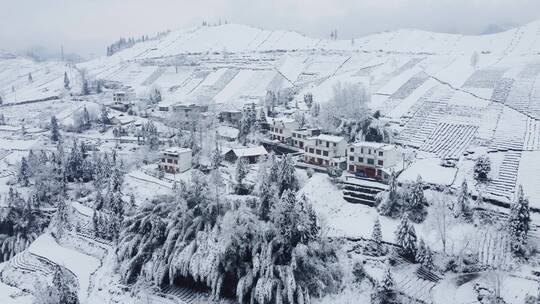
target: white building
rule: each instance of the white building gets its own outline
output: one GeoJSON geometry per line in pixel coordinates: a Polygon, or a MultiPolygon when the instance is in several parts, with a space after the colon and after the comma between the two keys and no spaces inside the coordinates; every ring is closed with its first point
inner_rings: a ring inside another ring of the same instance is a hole
{"type": "Polygon", "coordinates": [[[349,172],[359,176],[364,177],[387,181],[390,174],[390,168],[394,167],[401,162],[401,155],[396,146],[384,143],[366,142],[360,142],[349,145],[347,152],[347,169],[349,172]]]}
{"type": "Polygon", "coordinates": [[[170,148],[162,151],[160,161],[158,165],[159,169],[169,173],[179,173],[184,172],[190,169],[192,165],[192,150],[188,148],[170,148]]]}
{"type": "Polygon", "coordinates": [[[334,166],[339,166],[339,164],[345,161],[347,147],[347,143],[343,137],[324,134],[322,134],[315,137],[309,138],[305,141],[304,153],[304,161],[307,163],[313,164],[325,167],[334,166]]]}
{"type": "Polygon", "coordinates": [[[321,133],[319,129],[297,129],[292,132],[292,145],[303,150],[307,141],[312,139],[317,136],[321,133]]]}
{"type": "Polygon", "coordinates": [[[292,136],[293,131],[299,128],[299,123],[293,119],[285,118],[269,118],[269,126],[271,139],[278,140],[286,143],[292,136]]]}

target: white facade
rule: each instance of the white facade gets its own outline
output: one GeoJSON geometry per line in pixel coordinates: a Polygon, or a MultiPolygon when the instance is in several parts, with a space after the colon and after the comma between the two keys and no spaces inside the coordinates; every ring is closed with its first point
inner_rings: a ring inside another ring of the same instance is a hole
{"type": "Polygon", "coordinates": [[[389,179],[389,168],[396,166],[401,160],[401,155],[396,146],[383,143],[363,142],[360,142],[349,145],[347,152],[347,170],[350,172],[364,177],[377,179],[385,181],[389,179]]]}
{"type": "Polygon", "coordinates": [[[169,173],[181,173],[186,171],[190,169],[192,165],[192,150],[188,148],[169,148],[169,149],[162,151],[160,161],[158,165],[159,169],[169,173]]]}
{"type": "Polygon", "coordinates": [[[307,141],[313,140],[313,138],[321,134],[319,129],[297,129],[292,132],[292,136],[291,137],[292,143],[291,143],[294,147],[299,148],[303,150],[305,146],[307,141]]]}
{"type": "Polygon", "coordinates": [[[286,118],[272,118],[269,120],[269,124],[271,139],[278,140],[281,142],[287,142],[292,136],[293,130],[299,129],[299,124],[295,120],[286,118]]]}
{"type": "Polygon", "coordinates": [[[304,156],[304,162],[326,167],[331,166],[338,166],[340,162],[342,162],[346,154],[347,144],[343,137],[323,134],[310,138],[305,141],[304,156]]]}

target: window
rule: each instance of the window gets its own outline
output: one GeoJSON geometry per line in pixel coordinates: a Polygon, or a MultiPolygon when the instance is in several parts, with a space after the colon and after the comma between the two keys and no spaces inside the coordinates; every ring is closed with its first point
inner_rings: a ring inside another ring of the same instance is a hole
{"type": "Polygon", "coordinates": [[[328,154],[328,151],[323,151],[323,156],[328,156],[329,152],[328,154]]]}
{"type": "Polygon", "coordinates": [[[333,143],[333,146],[336,147],[338,145],[335,143],[333,143]]]}
{"type": "Polygon", "coordinates": [[[174,164],[178,164],[178,160],[174,160],[174,162],[173,160],[174,164]]]}
{"type": "Polygon", "coordinates": [[[382,157],[383,156],[383,152],[381,151],[379,151],[378,155],[382,157]]]}
{"type": "Polygon", "coordinates": [[[324,161],[325,165],[329,165],[329,161],[327,160],[324,161]]]}
{"type": "Polygon", "coordinates": [[[358,157],[358,162],[363,163],[364,161],[363,157],[358,157]]]}
{"type": "Polygon", "coordinates": [[[321,155],[321,150],[320,149],[316,149],[316,153],[317,155],[321,155]]]}
{"type": "Polygon", "coordinates": [[[383,166],[383,160],[378,160],[378,164],[379,166],[383,166]]]}
{"type": "Polygon", "coordinates": [[[354,172],[354,165],[349,165],[349,171],[354,172]]]}
{"type": "Polygon", "coordinates": [[[361,153],[363,154],[364,153],[364,149],[362,147],[361,149],[361,153]]]}
{"type": "Polygon", "coordinates": [[[354,152],[354,148],[352,146],[350,149],[350,152],[354,152]]]}
{"type": "Polygon", "coordinates": [[[350,161],[354,161],[354,156],[350,156],[349,159],[350,161]]]}
{"type": "Polygon", "coordinates": [[[329,142],[326,142],[326,147],[329,147],[329,142]]]}
{"type": "Polygon", "coordinates": [[[283,133],[283,129],[280,129],[279,132],[281,135],[283,133]]]}
{"type": "Polygon", "coordinates": [[[172,163],[172,160],[171,159],[167,159],[167,163],[172,163]]]}
{"type": "Polygon", "coordinates": [[[367,161],[368,164],[370,165],[374,165],[374,159],[368,158],[367,161]]]}
{"type": "Polygon", "coordinates": [[[161,162],[166,162],[166,159],[165,158],[161,158],[161,162]]]}
{"type": "Polygon", "coordinates": [[[368,154],[371,154],[371,149],[368,149],[368,154]]]}
{"type": "Polygon", "coordinates": [[[312,154],[314,153],[314,149],[313,148],[309,148],[309,153],[313,153],[312,154]]]}

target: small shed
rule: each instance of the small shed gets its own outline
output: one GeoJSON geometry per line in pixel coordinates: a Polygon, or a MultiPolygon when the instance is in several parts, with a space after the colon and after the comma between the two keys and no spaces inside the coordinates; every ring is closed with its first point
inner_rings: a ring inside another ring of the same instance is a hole
{"type": "Polygon", "coordinates": [[[237,148],[231,149],[225,153],[225,160],[232,162],[236,162],[236,159],[243,158],[250,164],[256,163],[260,157],[268,154],[267,150],[262,146],[256,146],[254,147],[237,148]]]}

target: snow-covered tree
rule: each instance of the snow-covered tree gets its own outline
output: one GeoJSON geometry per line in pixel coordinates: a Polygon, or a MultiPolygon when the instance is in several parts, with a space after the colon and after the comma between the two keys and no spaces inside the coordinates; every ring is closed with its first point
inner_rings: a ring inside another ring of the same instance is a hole
{"type": "Polygon", "coordinates": [[[309,110],[312,107],[313,103],[313,94],[309,92],[303,95],[305,96],[303,98],[304,102],[308,108],[309,110]]]}
{"type": "Polygon", "coordinates": [[[470,195],[468,190],[468,186],[466,180],[463,180],[462,185],[458,194],[458,196],[453,208],[455,218],[456,217],[460,217],[466,220],[470,220],[472,215],[471,208],[470,199],[470,195]]]}
{"type": "Polygon", "coordinates": [[[524,195],[522,187],[520,186],[517,193],[516,198],[511,207],[508,222],[508,229],[511,236],[511,244],[513,253],[517,256],[523,257],[526,253],[527,237],[530,227],[530,212],[529,201],[524,195]]]}
{"type": "Polygon", "coordinates": [[[106,106],[102,105],[101,110],[100,118],[100,122],[104,125],[106,125],[110,124],[110,120],[108,114],[108,108],[107,110],[106,106]]]}
{"type": "Polygon", "coordinates": [[[58,303],[67,304],[78,304],[79,302],[78,297],[77,299],[77,294],[73,287],[73,283],[71,283],[65,270],[56,264],[53,275],[52,284],[56,289],[58,293],[58,297],[59,301],[58,303]]]}
{"type": "Polygon", "coordinates": [[[161,90],[159,87],[155,86],[151,88],[148,94],[148,99],[151,104],[156,104],[162,101],[162,95],[161,90]]]}
{"type": "Polygon", "coordinates": [[[411,188],[411,192],[407,202],[406,208],[410,218],[412,222],[418,223],[423,222],[427,215],[427,209],[429,205],[424,195],[424,191],[423,189],[424,185],[422,180],[420,176],[418,176],[416,182],[412,184],[411,188]]]}
{"type": "Polygon", "coordinates": [[[67,72],[65,72],[64,75],[64,88],[66,89],[70,89],[70,81],[68,77],[67,72]]]}
{"type": "Polygon", "coordinates": [[[411,261],[415,261],[417,249],[417,238],[415,230],[413,225],[409,221],[408,213],[404,213],[402,217],[399,225],[396,231],[396,243],[399,247],[398,252],[405,258],[411,261]]]}
{"type": "Polygon", "coordinates": [[[475,178],[476,179],[480,181],[484,181],[488,179],[488,175],[491,170],[491,162],[489,157],[487,156],[481,156],[475,160],[474,170],[474,174],[475,178]]]}
{"type": "Polygon", "coordinates": [[[374,245],[373,252],[376,256],[380,256],[385,254],[385,249],[382,238],[382,231],[380,222],[378,216],[375,220],[374,225],[372,230],[372,234],[371,236],[373,244],[374,245]]]}
{"type": "Polygon", "coordinates": [[[344,121],[362,121],[368,116],[369,112],[367,105],[371,98],[369,93],[363,85],[354,83],[344,83],[338,82],[333,88],[333,98],[321,108],[321,112],[318,116],[320,126],[327,131],[335,131],[338,126],[344,121]]]}
{"type": "Polygon", "coordinates": [[[25,157],[23,157],[22,156],[20,165],[19,170],[17,177],[18,182],[22,184],[21,185],[25,187],[29,185],[30,172],[29,171],[28,163],[25,157]]]}
{"type": "Polygon", "coordinates": [[[282,159],[280,163],[279,174],[279,192],[280,194],[287,190],[297,191],[299,188],[299,182],[296,175],[296,169],[294,163],[294,161],[290,155],[291,154],[286,154],[282,159]]]}
{"type": "Polygon", "coordinates": [[[244,158],[239,157],[241,158],[238,158],[235,164],[235,177],[237,185],[238,191],[236,191],[240,193],[243,192],[244,186],[243,182],[249,171],[249,168],[247,163],[244,158]]]}
{"type": "Polygon", "coordinates": [[[381,215],[387,216],[395,218],[401,216],[403,209],[403,201],[397,187],[396,175],[393,170],[390,175],[388,187],[388,192],[383,194],[381,197],[381,200],[378,206],[378,210],[381,215]]]}
{"type": "Polygon", "coordinates": [[[388,265],[384,275],[384,276],[381,282],[378,283],[374,291],[371,296],[371,304],[395,304],[400,303],[397,298],[398,294],[395,288],[395,284],[390,271],[390,267],[388,265]]]}
{"type": "Polygon", "coordinates": [[[51,119],[51,140],[54,142],[58,142],[60,139],[60,135],[59,128],[57,120],[55,116],[52,116],[51,119]]]}

